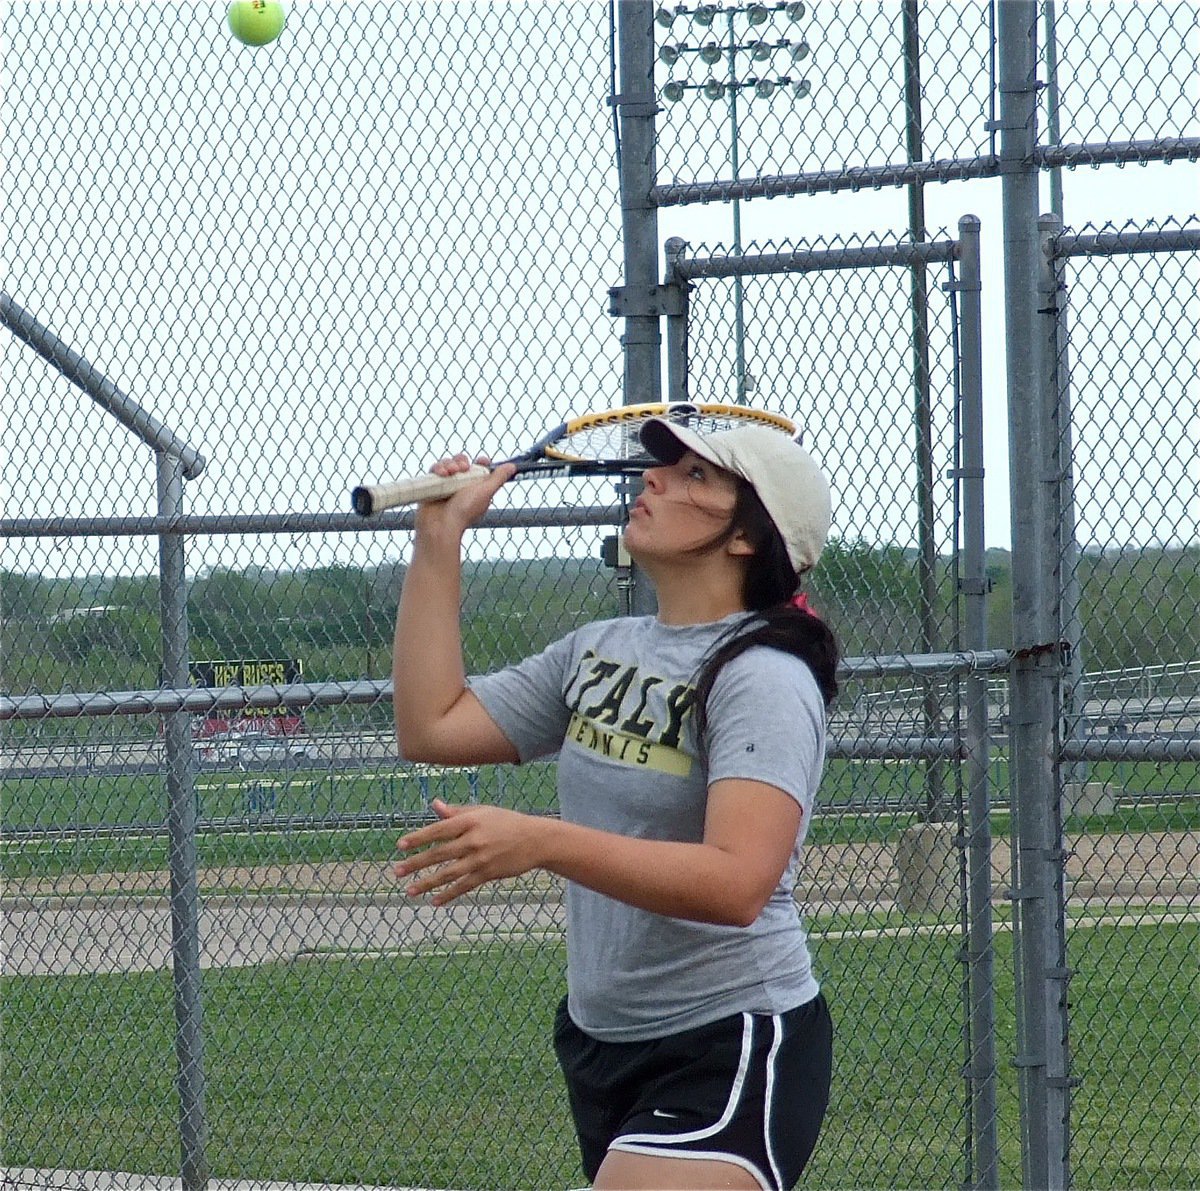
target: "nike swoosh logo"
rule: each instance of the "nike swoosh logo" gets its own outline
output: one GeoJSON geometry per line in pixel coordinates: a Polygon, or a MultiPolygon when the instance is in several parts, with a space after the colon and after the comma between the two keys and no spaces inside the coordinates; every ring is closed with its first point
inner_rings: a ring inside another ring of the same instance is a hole
{"type": "Polygon", "coordinates": [[[651,1113],[655,1117],[667,1119],[678,1119],[678,1114],[667,1112],[656,1109],[651,1113]]]}

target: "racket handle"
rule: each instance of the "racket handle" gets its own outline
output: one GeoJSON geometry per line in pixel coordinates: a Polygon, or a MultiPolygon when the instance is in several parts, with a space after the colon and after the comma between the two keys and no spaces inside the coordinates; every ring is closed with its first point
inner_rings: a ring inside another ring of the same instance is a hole
{"type": "Polygon", "coordinates": [[[490,474],[490,468],[474,463],[467,471],[446,476],[431,473],[377,485],[355,487],[351,496],[353,510],[361,516],[373,515],[394,507],[444,499],[449,497],[462,488],[478,482],[490,474]]]}

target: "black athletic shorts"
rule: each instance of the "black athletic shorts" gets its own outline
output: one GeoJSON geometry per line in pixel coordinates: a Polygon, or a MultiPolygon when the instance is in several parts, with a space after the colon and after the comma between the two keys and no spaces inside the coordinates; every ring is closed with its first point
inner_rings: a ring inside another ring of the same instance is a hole
{"type": "Polygon", "coordinates": [[[795,1185],[814,1148],[828,1101],[832,1060],[832,1022],[823,996],[778,1016],[740,1014],[673,1035],[643,1042],[619,1043],[597,1041],[571,1021],[563,998],[555,1020],[555,1049],[565,1076],[586,1177],[593,1182],[609,1148],[658,1156],[727,1161],[750,1171],[765,1190],[782,1191],[795,1185]]]}

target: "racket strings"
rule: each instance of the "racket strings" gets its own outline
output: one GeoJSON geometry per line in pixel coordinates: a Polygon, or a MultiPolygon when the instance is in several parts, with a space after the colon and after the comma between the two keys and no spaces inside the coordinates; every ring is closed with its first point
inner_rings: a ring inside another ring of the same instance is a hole
{"type": "Polygon", "coordinates": [[[650,457],[640,442],[639,432],[645,418],[601,423],[584,426],[573,431],[547,449],[547,454],[561,458],[584,460],[645,460],[650,463],[650,457]]]}

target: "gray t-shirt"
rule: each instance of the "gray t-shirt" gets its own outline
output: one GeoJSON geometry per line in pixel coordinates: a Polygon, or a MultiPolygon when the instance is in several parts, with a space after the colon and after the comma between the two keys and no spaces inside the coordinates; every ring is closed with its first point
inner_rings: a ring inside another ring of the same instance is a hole
{"type": "Polygon", "coordinates": [[[694,675],[713,643],[750,614],[740,613],[708,625],[668,626],[651,617],[601,621],[578,629],[539,654],[498,673],[469,679],[471,689],[525,762],[557,752],[559,809],[565,820],[632,837],[691,842],[702,841],[708,784],[724,778],[752,779],[778,787],[797,800],[804,812],[791,859],[774,893],[754,924],[745,928],[684,921],[641,910],[568,881],[567,890],[569,1015],[582,1030],[604,1041],[636,1041],[667,1035],[741,1012],[779,1014],[810,1000],[819,990],[793,894],[803,840],[808,828],[825,752],[825,710],[810,668],[793,656],[761,646],[750,649],[722,669],[710,695],[708,768],[699,762],[691,708],[694,675]]]}

